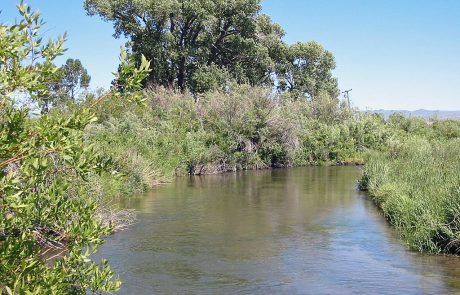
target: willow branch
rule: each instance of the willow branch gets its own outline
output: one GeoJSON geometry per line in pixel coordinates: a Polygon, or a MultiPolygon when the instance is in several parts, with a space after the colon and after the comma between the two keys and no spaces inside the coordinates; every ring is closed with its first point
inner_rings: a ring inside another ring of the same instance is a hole
{"type": "MultiPolygon", "coordinates": [[[[24,153],[25,152],[21,152],[21,153],[11,158],[4,161],[0,162],[0,167],[6,166],[13,163],[17,162],[27,157],[27,155],[23,155],[24,153]]],[[[43,151],[43,155],[41,156],[45,156],[57,150],[50,148],[43,151]]]]}

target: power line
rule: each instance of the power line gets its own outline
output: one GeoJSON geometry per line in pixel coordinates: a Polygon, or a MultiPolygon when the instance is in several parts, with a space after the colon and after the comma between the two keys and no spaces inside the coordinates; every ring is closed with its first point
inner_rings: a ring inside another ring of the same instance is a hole
{"type": "Polygon", "coordinates": [[[349,93],[353,90],[351,89],[347,90],[346,90],[341,93],[345,96],[344,97],[347,101],[347,103],[350,110],[350,102],[349,93]]]}

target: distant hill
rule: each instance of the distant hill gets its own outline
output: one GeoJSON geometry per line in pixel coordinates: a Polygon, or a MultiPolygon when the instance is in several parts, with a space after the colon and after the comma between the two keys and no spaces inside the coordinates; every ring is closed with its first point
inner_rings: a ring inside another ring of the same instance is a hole
{"type": "Polygon", "coordinates": [[[452,111],[434,110],[430,110],[420,109],[415,111],[401,110],[385,110],[381,109],[377,110],[371,110],[367,112],[383,114],[386,118],[395,113],[399,113],[403,114],[407,116],[413,116],[425,118],[451,119],[460,119],[460,110],[458,111],[452,111]]]}

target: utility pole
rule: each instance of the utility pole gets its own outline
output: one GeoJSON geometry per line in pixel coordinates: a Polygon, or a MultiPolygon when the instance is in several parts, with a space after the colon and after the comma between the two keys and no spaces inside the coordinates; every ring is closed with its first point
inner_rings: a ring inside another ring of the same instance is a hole
{"type": "Polygon", "coordinates": [[[344,97],[347,101],[348,106],[349,110],[351,109],[350,102],[349,93],[353,90],[352,89],[346,90],[341,93],[345,96],[344,97]]]}

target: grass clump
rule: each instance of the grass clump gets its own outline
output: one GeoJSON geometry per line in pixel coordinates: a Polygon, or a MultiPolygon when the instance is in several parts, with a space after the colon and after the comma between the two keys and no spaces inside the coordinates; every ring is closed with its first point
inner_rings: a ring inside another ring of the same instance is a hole
{"type": "Polygon", "coordinates": [[[458,254],[460,250],[460,173],[460,151],[460,139],[444,140],[429,140],[425,138],[412,138],[390,149],[384,154],[375,154],[371,156],[365,168],[360,185],[362,189],[368,189],[372,198],[383,211],[389,222],[397,228],[410,247],[415,250],[433,253],[449,253],[458,254]]]}

